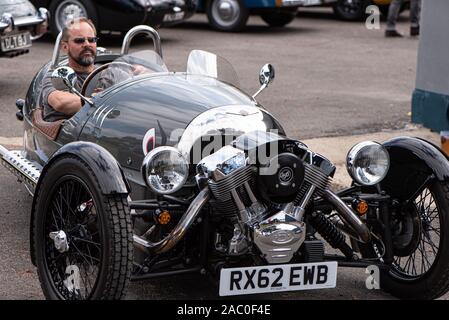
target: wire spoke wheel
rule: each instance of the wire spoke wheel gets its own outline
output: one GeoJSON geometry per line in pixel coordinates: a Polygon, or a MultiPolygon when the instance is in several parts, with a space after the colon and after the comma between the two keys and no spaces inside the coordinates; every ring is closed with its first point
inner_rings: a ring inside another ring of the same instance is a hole
{"type": "Polygon", "coordinates": [[[101,268],[102,253],[101,238],[103,232],[93,197],[85,183],[75,176],[64,176],[55,185],[45,219],[45,258],[51,278],[56,288],[64,299],[88,299],[93,291],[101,268]],[[57,243],[57,239],[52,237],[58,233],[64,237],[63,243],[57,243]]]}
{"type": "Polygon", "coordinates": [[[73,300],[96,299],[119,299],[124,297],[132,268],[133,247],[131,218],[127,201],[127,194],[105,194],[96,175],[84,161],[75,156],[67,155],[55,161],[44,175],[37,189],[33,207],[32,242],[39,279],[46,299],[73,300]]]}
{"type": "Polygon", "coordinates": [[[411,280],[422,277],[431,269],[438,257],[441,239],[440,218],[440,209],[433,193],[430,188],[425,188],[414,200],[407,208],[405,218],[398,223],[396,238],[394,243],[395,247],[395,259],[391,271],[392,275],[403,280],[411,280]]]}

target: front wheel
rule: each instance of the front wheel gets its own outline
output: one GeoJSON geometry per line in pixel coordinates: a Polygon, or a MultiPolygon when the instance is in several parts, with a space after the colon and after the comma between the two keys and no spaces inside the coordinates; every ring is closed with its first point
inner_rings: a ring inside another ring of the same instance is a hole
{"type": "Polygon", "coordinates": [[[261,17],[269,26],[274,27],[281,27],[286,25],[290,23],[294,20],[295,16],[295,13],[289,12],[267,12],[269,13],[265,13],[261,14],[261,17]]]}
{"type": "Polygon", "coordinates": [[[241,1],[242,0],[211,0],[207,2],[206,10],[207,16],[210,24],[216,29],[222,31],[229,31],[233,32],[240,31],[245,27],[249,16],[249,11],[241,1]]]}
{"type": "Polygon", "coordinates": [[[398,211],[393,213],[391,222],[393,243],[394,261],[389,271],[381,271],[380,284],[385,290],[398,297],[408,299],[434,299],[444,294],[449,288],[449,186],[438,181],[429,182],[425,189],[407,204],[402,205],[398,211]]]}
{"type": "Polygon", "coordinates": [[[126,195],[103,195],[95,174],[81,159],[69,155],[56,161],[47,171],[36,194],[36,201],[33,220],[34,248],[39,279],[45,298],[70,300],[77,299],[118,299],[123,297],[130,278],[133,250],[131,221],[126,195]]]}

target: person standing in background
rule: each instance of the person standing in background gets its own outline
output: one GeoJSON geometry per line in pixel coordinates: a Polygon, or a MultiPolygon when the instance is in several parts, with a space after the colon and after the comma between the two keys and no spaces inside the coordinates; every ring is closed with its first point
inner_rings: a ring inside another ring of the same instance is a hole
{"type": "MultiPolygon", "coordinates": [[[[403,37],[403,35],[396,30],[396,24],[403,1],[404,0],[392,0],[389,7],[387,21],[387,27],[385,33],[385,37],[403,37]]],[[[410,0],[410,20],[411,24],[410,29],[410,36],[419,36],[419,25],[421,5],[421,0],[410,0]]]]}

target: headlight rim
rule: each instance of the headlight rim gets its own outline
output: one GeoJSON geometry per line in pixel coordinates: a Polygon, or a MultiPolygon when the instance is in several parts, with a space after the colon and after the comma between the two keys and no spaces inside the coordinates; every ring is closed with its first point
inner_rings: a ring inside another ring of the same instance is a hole
{"type": "Polygon", "coordinates": [[[348,173],[353,180],[360,185],[365,186],[374,186],[383,181],[387,175],[389,171],[390,167],[390,156],[387,149],[380,143],[375,141],[367,140],[368,141],[363,141],[356,144],[348,151],[346,158],[346,168],[348,173]],[[387,167],[384,173],[380,177],[379,179],[374,182],[370,183],[365,182],[360,179],[355,171],[354,162],[358,153],[362,151],[366,147],[370,147],[368,146],[373,146],[380,147],[385,153],[387,161],[387,167]]]}
{"type": "Polygon", "coordinates": [[[189,164],[181,152],[181,151],[174,147],[168,146],[159,146],[150,151],[145,157],[142,163],[141,169],[141,173],[144,181],[147,187],[157,194],[162,195],[166,195],[174,193],[180,190],[185,184],[188,178],[189,174],[189,164]],[[183,179],[177,186],[172,189],[166,191],[162,191],[155,188],[150,182],[148,178],[149,177],[148,173],[149,167],[150,162],[154,159],[154,157],[163,152],[167,152],[168,151],[173,152],[177,154],[183,161],[186,168],[186,173],[183,178],[183,179]]]}

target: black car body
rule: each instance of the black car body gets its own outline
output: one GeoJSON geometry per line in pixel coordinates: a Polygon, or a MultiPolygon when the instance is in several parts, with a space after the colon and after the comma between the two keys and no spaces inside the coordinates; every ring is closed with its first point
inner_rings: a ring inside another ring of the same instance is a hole
{"type": "Polygon", "coordinates": [[[97,68],[88,75],[80,92],[73,88],[77,75],[67,64],[67,59],[59,59],[59,36],[52,61],[41,68],[32,81],[25,100],[17,100],[17,118],[24,124],[24,145],[22,150],[8,150],[0,145],[0,161],[26,185],[33,198],[30,220],[30,251],[45,296],[50,299],[116,299],[124,296],[129,281],[197,272],[218,281],[221,296],[286,291],[331,288],[337,286],[337,266],[377,269],[382,287],[401,298],[437,298],[449,290],[449,160],[439,148],[420,138],[400,137],[381,143],[366,141],[356,144],[347,154],[347,169],[353,181],[350,187],[335,192],[329,187],[336,168],[326,157],[314,152],[298,140],[287,137],[280,123],[256,101],[255,97],[274,79],[274,68],[267,63],[258,75],[262,87],[252,97],[239,89],[236,73],[227,61],[209,52],[194,49],[188,57],[186,72],[170,72],[163,62],[159,34],[149,26],[136,26],[126,34],[120,55],[104,52],[97,55],[97,68]],[[52,82],[56,89],[69,89],[86,103],[69,119],[47,122],[42,117],[41,84],[50,67],[52,82]],[[140,33],[152,36],[155,49],[128,53],[132,38],[140,33]],[[325,255],[324,240],[343,254],[325,255]],[[345,234],[351,237],[351,245],[346,241],[345,234]]]}
{"type": "Polygon", "coordinates": [[[0,0],[0,57],[12,57],[23,54],[28,52],[32,44],[32,40],[39,38],[42,34],[46,32],[48,25],[48,17],[47,10],[43,8],[36,10],[34,6],[27,0],[0,0]]]}
{"type": "Polygon", "coordinates": [[[125,32],[134,26],[139,24],[148,25],[157,28],[161,26],[169,26],[183,21],[193,15],[196,9],[196,0],[30,0],[37,6],[47,7],[53,17],[50,26],[51,33],[55,36],[59,33],[67,19],[71,17],[86,16],[93,21],[99,33],[112,34],[125,32]]]}

